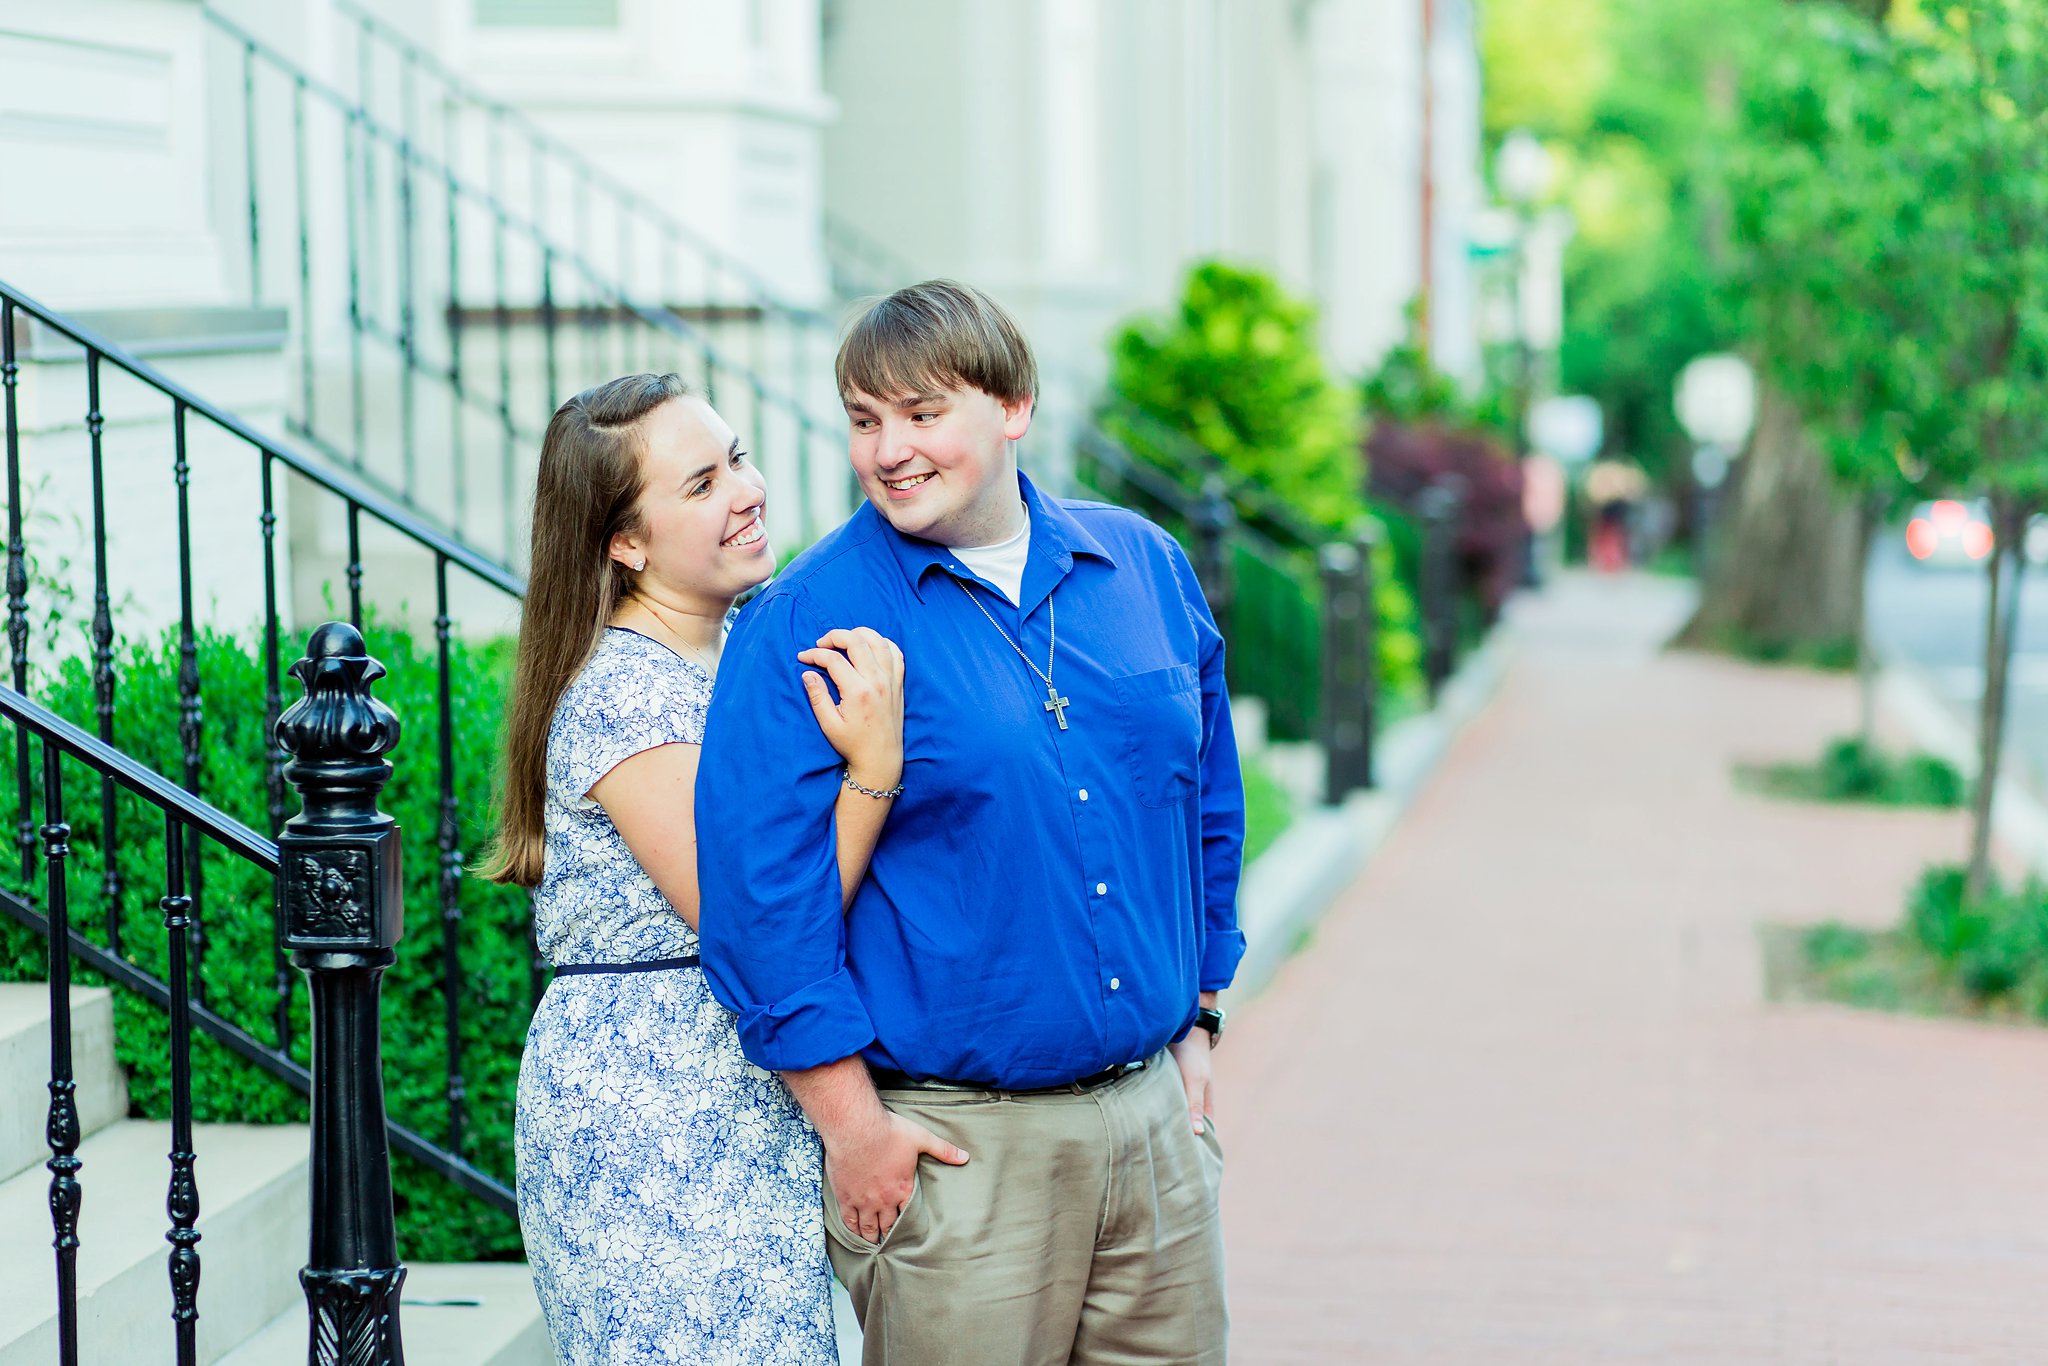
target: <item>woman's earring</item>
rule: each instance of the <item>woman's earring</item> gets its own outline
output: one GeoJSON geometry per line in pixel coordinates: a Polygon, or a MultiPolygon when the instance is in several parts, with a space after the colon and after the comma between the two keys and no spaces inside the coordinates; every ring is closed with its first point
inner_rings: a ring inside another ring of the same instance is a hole
{"type": "Polygon", "coordinates": [[[646,558],[641,558],[632,566],[633,572],[641,572],[645,570],[647,563],[646,558]]]}

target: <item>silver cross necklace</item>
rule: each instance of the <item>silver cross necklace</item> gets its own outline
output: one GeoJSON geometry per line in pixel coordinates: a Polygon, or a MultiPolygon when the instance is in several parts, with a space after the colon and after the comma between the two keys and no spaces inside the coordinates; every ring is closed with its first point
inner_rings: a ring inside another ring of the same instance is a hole
{"type": "Polygon", "coordinates": [[[1047,600],[1050,636],[1047,666],[1042,672],[1016,642],[992,615],[963,581],[954,577],[955,583],[1046,687],[1049,698],[1042,704],[1045,711],[1054,715],[1060,731],[1069,729],[1064,710],[1070,705],[1069,699],[1060,694],[1051,676],[1056,650],[1056,611],[1051,595],[1047,600]]]}

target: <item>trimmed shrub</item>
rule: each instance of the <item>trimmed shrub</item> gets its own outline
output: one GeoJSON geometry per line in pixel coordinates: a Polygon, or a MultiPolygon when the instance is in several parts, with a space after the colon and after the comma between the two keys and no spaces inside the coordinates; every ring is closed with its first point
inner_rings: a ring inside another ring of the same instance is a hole
{"type": "MultiPolygon", "coordinates": [[[[449,1115],[438,831],[440,804],[434,644],[369,623],[370,652],[390,670],[373,688],[405,725],[380,805],[401,824],[406,928],[384,982],[383,1033],[386,1099],[392,1118],[446,1147],[449,1115]]],[[[466,1118],[463,1156],[510,1184],[514,1087],[533,992],[528,894],[465,877],[460,884],[457,976],[466,1118]]],[[[280,1006],[288,1023],[287,1050],[307,1063],[307,993],[301,973],[279,962],[270,878],[216,847],[188,840],[200,853],[205,1004],[267,1043],[277,1043],[280,1006]]],[[[265,786],[264,689],[260,643],[209,631],[197,643],[204,709],[199,790],[208,801],[261,833],[272,831],[265,786]]],[[[460,850],[467,856],[488,838],[499,735],[509,682],[509,647],[454,644],[451,673],[460,850]]],[[[415,1262],[521,1256],[517,1221],[403,1159],[394,1157],[401,1252],[415,1262]]],[[[115,802],[114,862],[122,957],[160,978],[167,974],[166,936],[156,904],[164,889],[164,823],[154,807],[122,795],[115,802]]],[[[131,646],[117,659],[117,745],[159,774],[184,772],[176,725],[178,645],[173,633],[131,646]]],[[[306,1105],[297,1092],[194,1032],[194,1109],[201,1122],[304,1122],[306,1105]]],[[[72,924],[98,943],[109,944],[106,847],[98,779],[78,765],[66,764],[66,813],[74,831],[69,887],[72,924]]],[[[117,1055],[129,1072],[132,1109],[145,1118],[169,1117],[168,1029],[162,1012],[138,996],[116,990],[117,1055]]],[[[88,730],[94,725],[89,666],[75,656],[48,670],[37,700],[88,730]]],[[[8,919],[0,927],[0,980],[44,980],[48,945],[8,919]]],[[[11,782],[0,799],[10,829],[19,811],[11,782]]],[[[1,880],[21,891],[21,864],[13,860],[1,880]]],[[[32,795],[31,818],[41,817],[39,780],[32,795]]],[[[286,705],[296,698],[297,683],[285,678],[286,705]]],[[[302,643],[286,642],[287,664],[302,643]]]]}
{"type": "Polygon", "coordinates": [[[1151,421],[1132,422],[1112,408],[1103,425],[1134,452],[1193,483],[1201,471],[1188,469],[1180,446],[1160,440],[1151,423],[1184,437],[1327,533],[1342,532],[1362,513],[1358,412],[1353,394],[1329,378],[1316,342],[1314,307],[1289,295],[1268,274],[1212,260],[1191,269],[1175,314],[1135,319],[1112,339],[1111,388],[1117,403],[1151,421]]]}

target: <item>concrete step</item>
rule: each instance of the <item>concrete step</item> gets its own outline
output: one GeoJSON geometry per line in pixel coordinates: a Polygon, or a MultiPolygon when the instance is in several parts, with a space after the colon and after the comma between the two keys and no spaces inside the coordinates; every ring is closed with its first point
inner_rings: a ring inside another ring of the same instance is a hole
{"type": "MultiPolygon", "coordinates": [[[[200,1205],[199,1360],[213,1363],[302,1298],[297,1279],[308,1242],[308,1133],[303,1126],[205,1125],[194,1132],[200,1205]]],[[[78,1267],[81,1361],[140,1366],[171,1361],[173,1346],[165,1204],[169,1173],[170,1125],[123,1120],[90,1137],[80,1146],[82,1198],[78,1267]]],[[[44,1366],[57,1359],[57,1307],[47,1171],[34,1167],[0,1185],[0,1322],[0,1366],[44,1366]]]]}
{"type": "MultiPolygon", "coordinates": [[[[41,983],[0,983],[0,1182],[43,1164],[49,1156],[46,1140],[50,1067],[50,1001],[48,985],[41,983]]],[[[105,988],[74,988],[71,993],[73,1068],[82,1133],[89,1135],[124,1117],[129,1106],[124,1073],[115,1060],[112,997],[105,988]]]]}
{"type": "MultiPolygon", "coordinates": [[[[407,1366],[553,1366],[552,1348],[525,1263],[474,1263],[409,1265],[403,1287],[400,1321],[407,1366]]],[[[256,1335],[222,1360],[219,1366],[302,1366],[307,1356],[309,1324],[303,1300],[274,1319],[256,1335]]]]}

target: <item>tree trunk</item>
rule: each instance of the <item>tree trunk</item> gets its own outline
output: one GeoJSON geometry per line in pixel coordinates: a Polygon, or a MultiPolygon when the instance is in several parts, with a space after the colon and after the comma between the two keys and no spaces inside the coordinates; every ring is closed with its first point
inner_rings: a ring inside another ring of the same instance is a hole
{"type": "Polygon", "coordinates": [[[1717,541],[1698,610],[1679,638],[1682,644],[1716,649],[1740,642],[1775,651],[1847,644],[1861,639],[1863,627],[1864,534],[1859,502],[1840,491],[1824,456],[1808,441],[1796,410],[1769,386],[1763,388],[1758,421],[1713,533],[1717,541]]]}
{"type": "Polygon", "coordinates": [[[1990,574],[1980,717],[1978,777],[1973,797],[1969,864],[1964,899],[1972,903],[1983,896],[1989,887],[1992,813],[2001,763],[2008,696],[2009,668],[2016,636],[2024,563],[2024,539],[2030,508],[2016,500],[1994,494],[1990,502],[1996,545],[1986,573],[1990,574]]]}

